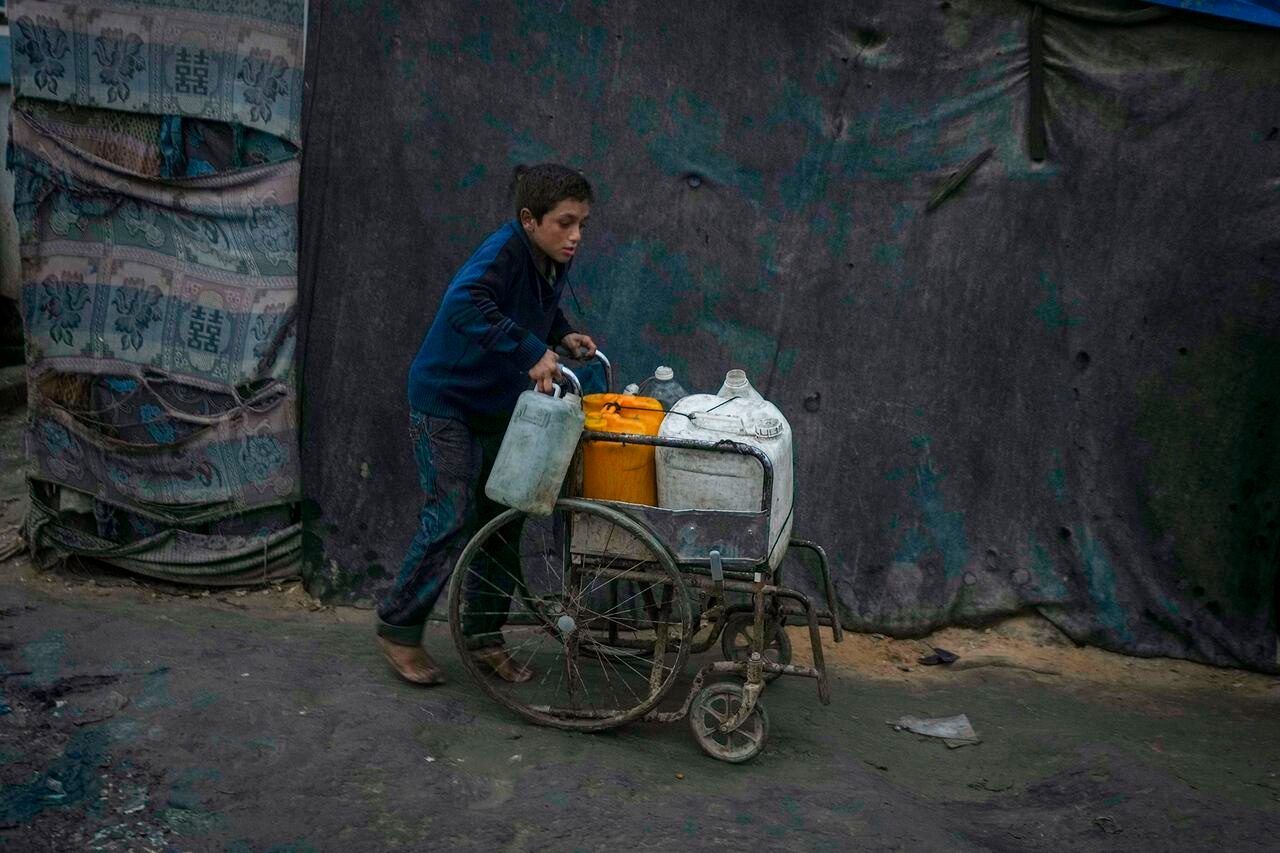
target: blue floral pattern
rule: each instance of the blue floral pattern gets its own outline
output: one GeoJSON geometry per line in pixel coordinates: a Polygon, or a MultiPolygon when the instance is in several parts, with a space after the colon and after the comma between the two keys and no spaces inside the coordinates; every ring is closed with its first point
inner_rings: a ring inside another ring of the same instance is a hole
{"type": "Polygon", "coordinates": [[[289,145],[281,152],[284,158],[296,157],[301,128],[306,0],[146,0],[140,3],[84,0],[56,3],[46,1],[11,4],[13,85],[17,95],[80,105],[218,122],[273,135],[289,145]],[[226,37],[218,37],[210,28],[221,30],[226,37]]]}
{"type": "Polygon", "coordinates": [[[173,424],[169,420],[163,408],[155,405],[147,404],[140,407],[139,415],[149,435],[159,444],[173,444],[177,439],[177,432],[173,424]]]}
{"type": "Polygon", "coordinates": [[[241,450],[240,459],[246,481],[250,483],[263,483],[284,466],[287,458],[285,450],[280,441],[269,435],[251,435],[246,437],[241,450]]]}
{"type": "MultiPolygon", "coordinates": [[[[15,93],[34,105],[14,112],[7,160],[14,173],[19,236],[27,269],[21,292],[30,366],[75,377],[74,394],[35,400],[25,436],[36,481],[92,497],[96,531],[59,514],[59,502],[33,507],[45,520],[31,548],[111,555],[112,562],[162,573],[180,563],[179,576],[191,580],[193,566],[223,577],[233,561],[263,573],[269,543],[272,571],[284,570],[296,547],[290,503],[299,499],[296,398],[290,393],[261,398],[262,406],[242,406],[233,389],[256,375],[255,342],[267,350],[289,332],[296,291],[296,208],[305,0],[145,0],[141,3],[73,0],[19,4],[12,17],[15,93]],[[163,157],[137,113],[170,117],[192,137],[167,135],[190,161],[158,180],[153,162],[163,157]],[[49,102],[91,108],[112,119],[69,135],[47,106],[49,102]],[[236,532],[223,538],[216,527],[189,534],[185,525],[194,512],[236,532]],[[231,178],[197,176],[271,164],[231,178]],[[144,544],[116,561],[118,545],[144,544]],[[192,358],[194,339],[205,355],[192,358]]],[[[292,346],[277,353],[282,390],[293,391],[292,346]]]]}
{"type": "Polygon", "coordinates": [[[127,379],[107,378],[106,383],[109,389],[118,394],[128,394],[134,392],[138,386],[137,380],[127,379]]]}
{"type": "Polygon", "coordinates": [[[251,105],[250,114],[251,120],[267,123],[271,121],[274,102],[279,95],[288,94],[289,90],[286,75],[289,70],[286,60],[281,55],[271,59],[269,51],[255,48],[243,61],[237,78],[246,84],[244,98],[251,105]]]}
{"type": "Polygon", "coordinates": [[[85,234],[88,224],[87,205],[67,191],[59,191],[51,194],[52,202],[50,206],[49,225],[50,230],[59,236],[70,236],[73,231],[82,236],[85,234]]]}
{"type": "Polygon", "coordinates": [[[281,312],[261,313],[256,319],[252,328],[253,337],[259,342],[254,345],[252,352],[255,358],[261,359],[267,354],[280,331],[284,323],[285,315],[281,312]]]}
{"type": "Polygon", "coordinates": [[[143,333],[152,322],[161,318],[161,314],[157,307],[162,297],[162,292],[154,285],[144,287],[144,282],[137,279],[125,279],[124,286],[117,291],[112,301],[112,305],[119,314],[114,324],[115,330],[121,333],[121,348],[127,350],[131,347],[136,350],[141,350],[143,343],[143,333]]]}
{"type": "Polygon", "coordinates": [[[44,419],[40,424],[43,441],[46,449],[50,455],[56,458],[70,455],[74,449],[74,443],[67,429],[52,420],[44,419]]]}
{"type": "Polygon", "coordinates": [[[108,103],[127,101],[130,95],[129,82],[137,72],[141,71],[146,67],[142,57],[143,42],[138,34],[130,33],[126,36],[121,29],[106,28],[95,40],[94,53],[101,65],[100,80],[108,85],[108,103]]]}
{"type": "Polygon", "coordinates": [[[70,50],[67,35],[55,20],[38,15],[35,23],[28,17],[24,16],[17,19],[19,33],[15,49],[18,54],[25,56],[34,70],[34,79],[38,89],[48,89],[51,94],[57,94],[59,81],[67,70],[62,60],[70,50]]]}
{"type": "Polygon", "coordinates": [[[247,225],[249,235],[254,243],[268,260],[274,264],[287,264],[292,270],[297,267],[295,217],[292,212],[275,203],[268,203],[250,208],[247,225]]]}
{"type": "Polygon", "coordinates": [[[43,298],[39,306],[41,312],[50,322],[50,336],[55,342],[70,346],[74,344],[74,330],[80,327],[81,313],[89,300],[89,289],[78,276],[72,277],[72,281],[62,282],[51,274],[41,284],[43,298]]]}
{"type": "Polygon", "coordinates": [[[124,225],[129,233],[143,238],[147,244],[154,248],[162,247],[165,242],[165,234],[158,224],[158,215],[155,209],[149,205],[143,205],[135,201],[130,201],[122,207],[121,215],[124,225]]]}

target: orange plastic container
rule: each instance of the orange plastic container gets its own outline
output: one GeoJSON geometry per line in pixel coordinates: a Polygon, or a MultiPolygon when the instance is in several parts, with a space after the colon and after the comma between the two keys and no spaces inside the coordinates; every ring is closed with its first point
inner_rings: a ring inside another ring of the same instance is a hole
{"type": "MultiPolygon", "coordinates": [[[[617,501],[653,506],[657,505],[655,447],[640,445],[625,445],[612,442],[586,441],[583,448],[583,497],[617,501]]],[[[654,436],[658,434],[665,413],[660,402],[652,398],[611,393],[589,395],[583,398],[586,430],[654,436]]]]}

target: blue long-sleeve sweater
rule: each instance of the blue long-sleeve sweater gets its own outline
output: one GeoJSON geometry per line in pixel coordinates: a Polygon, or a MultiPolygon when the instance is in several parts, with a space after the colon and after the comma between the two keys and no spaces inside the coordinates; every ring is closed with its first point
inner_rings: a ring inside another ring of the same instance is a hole
{"type": "Polygon", "coordinates": [[[554,275],[550,281],[537,268],[532,244],[519,224],[512,220],[489,236],[454,276],[411,367],[408,384],[410,406],[429,415],[457,419],[477,429],[498,429],[506,422],[519,394],[533,386],[527,373],[547,351],[573,330],[558,307],[569,264],[554,264],[554,275]]]}

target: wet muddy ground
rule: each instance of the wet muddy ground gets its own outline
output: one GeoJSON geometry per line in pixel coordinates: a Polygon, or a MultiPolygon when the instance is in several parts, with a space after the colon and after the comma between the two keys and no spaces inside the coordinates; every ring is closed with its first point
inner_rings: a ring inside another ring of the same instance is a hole
{"type": "MultiPolygon", "coordinates": [[[[930,643],[857,635],[833,651],[833,704],[823,708],[810,681],[782,679],[764,693],[772,724],[769,745],[753,762],[735,767],[703,756],[684,724],[635,724],[599,735],[573,734],[526,725],[468,683],[442,625],[431,626],[426,646],[447,664],[449,684],[426,690],[398,682],[375,652],[368,611],[320,606],[294,585],[249,592],[182,590],[76,564],[41,572],[22,553],[0,561],[0,850],[256,851],[756,849],[823,850],[1275,850],[1280,827],[1280,681],[1272,677],[1169,661],[1139,661],[1063,645],[1025,625],[941,636],[971,666],[921,668],[912,658],[930,643]],[[903,715],[937,716],[966,713],[982,743],[958,748],[885,725],[903,715]]],[[[0,525],[13,526],[21,502],[0,503],[0,525]]],[[[0,482],[10,497],[19,481],[7,465],[0,482]]]]}

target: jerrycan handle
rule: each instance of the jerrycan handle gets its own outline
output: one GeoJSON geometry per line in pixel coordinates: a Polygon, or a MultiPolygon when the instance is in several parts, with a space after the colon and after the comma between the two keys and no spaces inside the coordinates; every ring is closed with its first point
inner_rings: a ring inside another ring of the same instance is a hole
{"type": "MultiPolygon", "coordinates": [[[[611,361],[598,347],[593,358],[602,364],[605,372],[605,389],[606,393],[614,392],[614,373],[611,361]]],[[[585,347],[575,352],[571,352],[565,347],[559,345],[556,349],[570,358],[585,361],[589,358],[585,347]]]]}
{"type": "Polygon", "coordinates": [[[613,368],[610,361],[603,352],[597,349],[595,354],[595,358],[600,361],[605,370],[606,392],[612,393],[614,389],[614,383],[613,368]]]}
{"type": "MultiPolygon", "coordinates": [[[[580,398],[582,395],[582,390],[581,383],[573,372],[559,364],[558,368],[561,375],[560,380],[567,380],[572,385],[574,393],[580,398]]],[[[562,398],[566,392],[561,385],[553,383],[550,395],[556,398],[562,398]]],[[[534,389],[537,387],[535,382],[534,389]]]]}
{"type": "MultiPolygon", "coordinates": [[[[560,364],[559,369],[561,376],[569,381],[573,388],[574,392],[578,397],[582,397],[582,387],[580,382],[574,373],[569,369],[560,364]]],[[[561,391],[561,396],[563,396],[563,388],[557,384],[552,387],[561,391]]]]}

